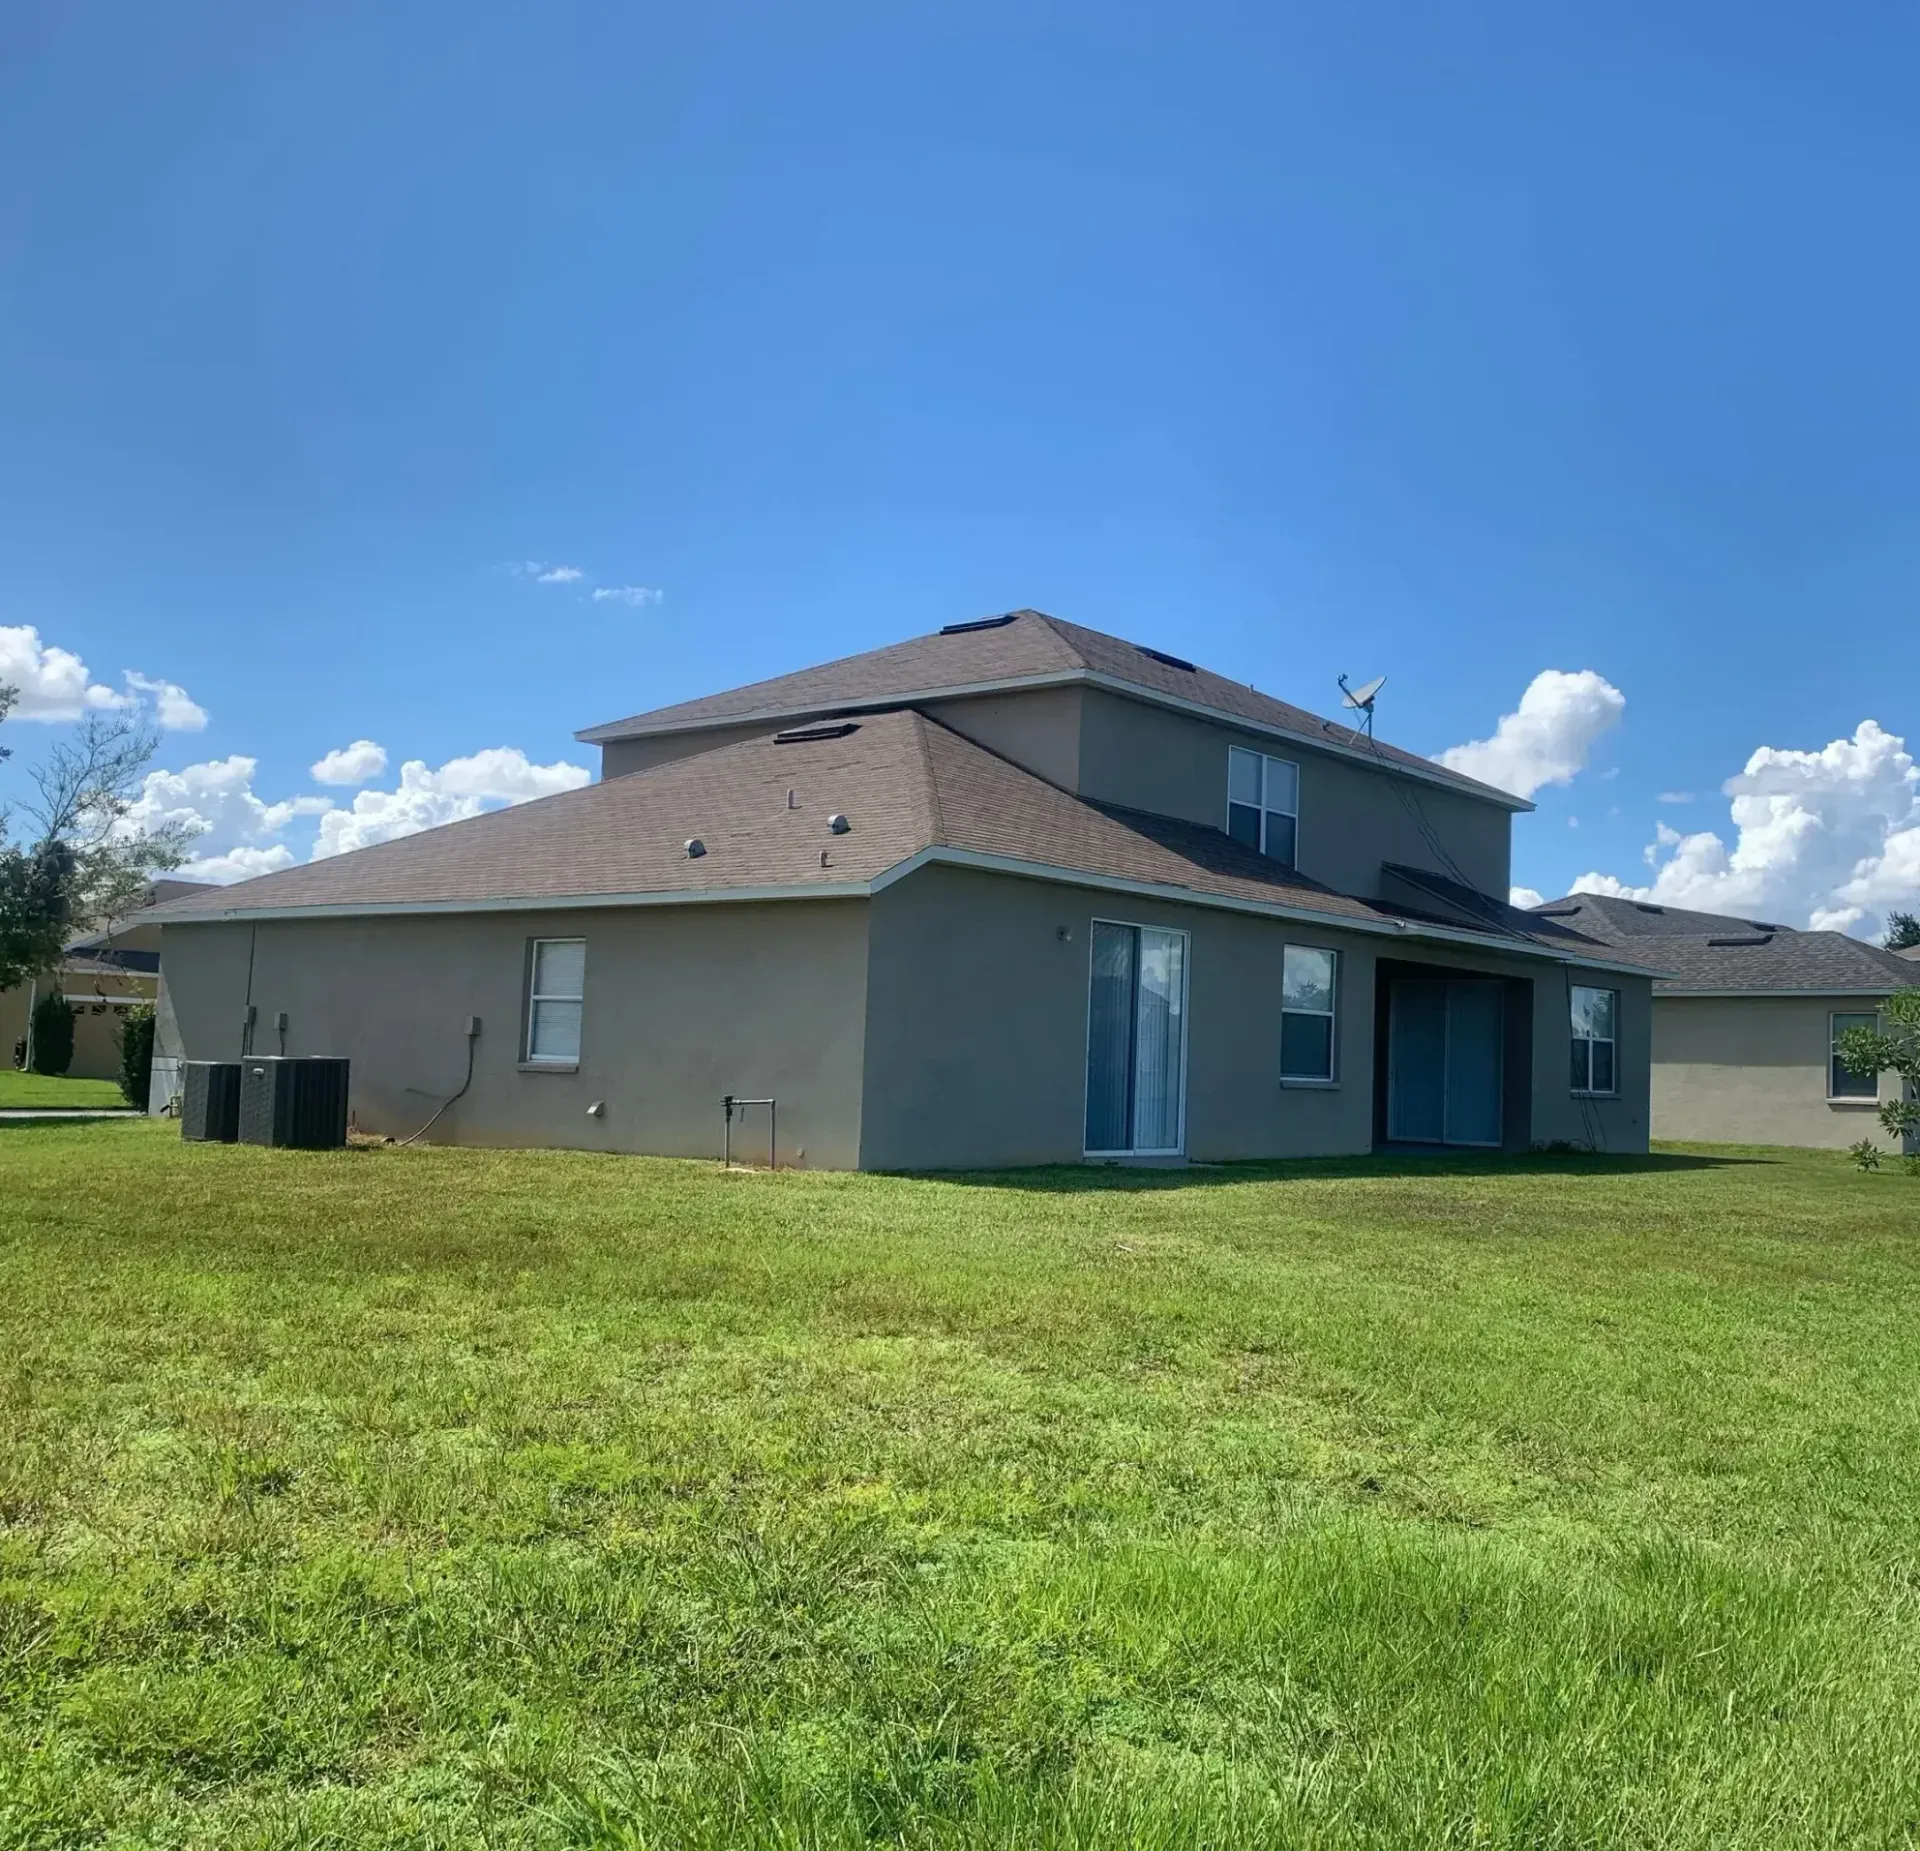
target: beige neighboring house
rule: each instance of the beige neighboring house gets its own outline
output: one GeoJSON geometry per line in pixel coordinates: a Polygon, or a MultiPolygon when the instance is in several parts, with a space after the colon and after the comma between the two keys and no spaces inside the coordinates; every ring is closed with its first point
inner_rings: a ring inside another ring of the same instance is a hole
{"type": "Polygon", "coordinates": [[[1879,1004],[1894,990],[1920,984],[1914,953],[1895,954],[1837,932],[1797,930],[1784,925],[1593,894],[1575,894],[1531,910],[1666,972],[1653,986],[1652,1129],[1659,1139],[1846,1148],[1867,1137],[1885,1142],[1876,1109],[1900,1096],[1897,1078],[1864,1079],[1847,1071],[1834,1052],[1836,1037],[1848,1027],[1873,1025],[1879,1004]]]}
{"type": "MultiPolygon", "coordinates": [[[[603,777],[585,788],[272,874],[168,906],[157,1048],[164,1060],[315,1054],[351,1060],[351,1110],[362,1129],[448,1141],[718,1156],[724,1095],[777,1100],[779,1162],[843,1168],[926,1169],[1362,1153],[1386,1147],[1524,1150],[1537,1141],[1647,1149],[1650,970],[1574,930],[1507,905],[1514,797],[1169,654],[1021,610],[590,729],[603,777]]],[[[755,1106],[734,1147],[765,1161],[768,1117],[755,1106]]]]}
{"type": "Polygon", "coordinates": [[[0,1056],[8,1060],[27,1043],[32,1008],[40,997],[57,990],[75,1009],[74,1051],[67,1077],[116,1080],[120,1070],[120,1025],[128,1005],[156,1000],[161,952],[161,928],[145,916],[158,905],[206,891],[206,883],[166,878],[151,883],[143,907],[109,929],[74,941],[66,949],[56,970],[0,994],[0,1056]]]}

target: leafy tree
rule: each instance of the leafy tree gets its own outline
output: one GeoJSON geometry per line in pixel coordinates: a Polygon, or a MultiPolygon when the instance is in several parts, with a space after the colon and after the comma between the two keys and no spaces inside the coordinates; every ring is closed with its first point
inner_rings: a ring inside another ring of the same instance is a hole
{"type": "Polygon", "coordinates": [[[1887,950],[1902,951],[1920,946],[1920,915],[1896,910],[1889,913],[1883,945],[1887,950]]]}
{"type": "MultiPolygon", "coordinates": [[[[151,831],[135,826],[130,815],[143,773],[157,746],[157,736],[141,720],[123,713],[90,713],[71,739],[56,746],[31,778],[37,799],[23,808],[35,829],[27,844],[8,841],[8,815],[0,810],[0,991],[14,986],[56,965],[62,947],[76,937],[102,929],[138,907],[154,874],[180,864],[189,834],[175,824],[151,831]]],[[[0,720],[11,710],[17,690],[0,687],[0,720]]]]}
{"type": "Polygon", "coordinates": [[[74,1049],[74,1007],[62,996],[50,994],[40,998],[32,1012],[32,1071],[47,1076],[64,1075],[70,1067],[74,1049]]]}
{"type": "Polygon", "coordinates": [[[120,1068],[117,1082],[129,1106],[144,1110],[148,1102],[155,1037],[155,1008],[150,1002],[128,1006],[122,1013],[120,1036],[120,1068]]]}
{"type": "Polygon", "coordinates": [[[1846,1030],[1838,1039],[1837,1048],[1842,1063],[1857,1076],[1875,1076],[1891,1070],[1904,1082],[1902,1098],[1883,1103],[1878,1114],[1888,1134],[1900,1140],[1920,1130],[1920,986],[1899,990],[1882,1005],[1877,1027],[1846,1030]]]}

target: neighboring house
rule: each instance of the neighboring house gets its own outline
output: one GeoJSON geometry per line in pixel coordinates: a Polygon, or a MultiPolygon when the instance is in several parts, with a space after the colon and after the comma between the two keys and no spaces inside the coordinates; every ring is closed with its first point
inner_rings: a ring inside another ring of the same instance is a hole
{"type": "Polygon", "coordinates": [[[1833,1050],[1842,1030],[1874,1022],[1878,1006],[1892,990],[1920,983],[1920,969],[1903,957],[1834,931],[1800,931],[1783,925],[1592,894],[1577,894],[1533,908],[1534,916],[1573,928],[1665,973],[1654,985],[1652,1098],[1655,1135],[1678,1140],[1842,1147],[1883,1134],[1876,1117],[1878,1104],[1899,1097],[1897,1078],[1867,1079],[1847,1071],[1833,1050]]]}
{"type": "Polygon", "coordinates": [[[76,940],[66,948],[57,969],[0,995],[0,1054],[26,1045],[32,1011],[37,1000],[51,991],[64,995],[76,1011],[73,1057],[67,1072],[73,1078],[115,1079],[119,1075],[121,1022],[127,1006],[156,1000],[162,932],[147,916],[153,907],[206,890],[205,883],[160,878],[148,888],[144,907],[108,929],[76,940]]]}
{"type": "Polygon", "coordinates": [[[1912,946],[1904,949],[1895,954],[1909,960],[1920,961],[1920,946],[1912,946]]]}
{"type": "MultiPolygon", "coordinates": [[[[1108,1158],[1219,1159],[1364,1152],[1386,1144],[1520,1149],[1543,1140],[1645,1150],[1651,973],[1606,946],[1507,906],[1510,821],[1525,802],[1161,653],[1023,610],[590,730],[604,778],[591,787],[264,877],[167,909],[162,1054],[331,1053],[352,1059],[352,1110],[363,1129],[410,1134],[452,1097],[431,1135],[453,1141],[717,1155],[723,1095],[778,1099],[779,1161],[831,1167],[960,1168],[1108,1158]]],[[[765,1150],[759,1115],[735,1148],[765,1150]]]]}

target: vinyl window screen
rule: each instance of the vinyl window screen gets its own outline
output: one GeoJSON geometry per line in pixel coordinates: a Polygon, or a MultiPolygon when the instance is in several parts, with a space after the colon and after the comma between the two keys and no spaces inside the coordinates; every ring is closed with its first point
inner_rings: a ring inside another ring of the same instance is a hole
{"type": "Polygon", "coordinates": [[[526,1053],[529,1063],[577,1064],[580,1056],[583,1015],[586,944],[583,939],[545,939],[533,941],[530,970],[527,1044],[526,1053]]]}

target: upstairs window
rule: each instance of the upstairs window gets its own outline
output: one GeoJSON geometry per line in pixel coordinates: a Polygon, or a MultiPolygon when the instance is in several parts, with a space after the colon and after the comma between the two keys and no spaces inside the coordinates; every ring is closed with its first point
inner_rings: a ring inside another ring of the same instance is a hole
{"type": "Polygon", "coordinates": [[[526,1057],[528,1064],[575,1065],[580,1057],[584,994],[585,939],[537,939],[532,942],[529,975],[526,1057]]]}
{"type": "Polygon", "coordinates": [[[1852,1029],[1875,1030],[1878,1025],[1877,1012],[1835,1012],[1830,1016],[1829,1097],[1836,1100],[1877,1100],[1879,1089],[1878,1075],[1857,1075],[1841,1059],[1838,1045],[1841,1035],[1852,1029]]]}
{"type": "Polygon", "coordinates": [[[1617,1091],[1617,1029],[1618,993],[1614,990],[1575,985],[1571,990],[1571,1087],[1576,1094],[1611,1095],[1617,1091]]]}
{"type": "Polygon", "coordinates": [[[1298,767],[1291,762],[1236,747],[1229,749],[1228,832],[1236,840],[1291,867],[1296,865],[1298,814],[1298,767]]]}

